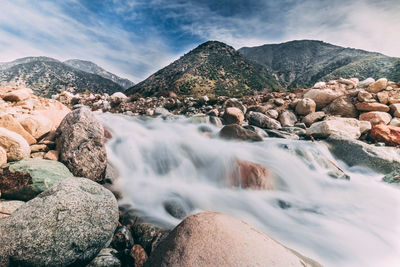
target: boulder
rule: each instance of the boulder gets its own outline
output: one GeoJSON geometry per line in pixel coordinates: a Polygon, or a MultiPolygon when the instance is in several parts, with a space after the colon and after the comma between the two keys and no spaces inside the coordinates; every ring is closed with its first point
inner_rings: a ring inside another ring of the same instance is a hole
{"type": "Polygon", "coordinates": [[[359,116],[359,120],[364,121],[369,121],[372,125],[383,124],[389,124],[392,118],[390,114],[385,112],[376,111],[372,111],[370,112],[363,113],[359,116]]]}
{"type": "Polygon", "coordinates": [[[400,118],[395,117],[393,119],[392,117],[391,123],[390,121],[389,125],[400,127],[400,118]]]}
{"type": "Polygon", "coordinates": [[[378,100],[381,104],[385,104],[386,105],[389,101],[389,93],[386,91],[380,91],[382,92],[378,92],[377,95],[378,100]]]}
{"type": "Polygon", "coordinates": [[[61,122],[65,117],[65,116],[71,112],[69,108],[57,101],[53,101],[53,102],[48,103],[48,105],[37,110],[36,113],[41,115],[45,117],[51,121],[53,126],[52,125],[52,130],[56,130],[59,126],[61,122]]]}
{"type": "Polygon", "coordinates": [[[356,106],[357,110],[362,111],[375,111],[388,112],[390,109],[387,105],[376,102],[364,102],[360,103],[357,103],[356,106]]]}
{"type": "Polygon", "coordinates": [[[324,108],[323,111],[327,114],[336,116],[347,117],[352,118],[357,117],[358,113],[356,109],[356,108],[352,102],[352,98],[348,96],[341,96],[332,101],[329,105],[324,108]]]}
{"type": "Polygon", "coordinates": [[[86,108],[81,108],[75,110],[67,115],[61,123],[57,131],[59,135],[57,139],[57,149],[60,153],[59,158],[75,176],[85,177],[95,181],[101,181],[103,180],[107,162],[106,152],[104,143],[105,143],[104,131],[103,127],[90,110],[86,108]]]}
{"type": "Polygon", "coordinates": [[[395,103],[397,104],[392,104],[390,105],[390,109],[392,112],[393,116],[398,117],[400,117],[400,103],[395,103]]]}
{"type": "Polygon", "coordinates": [[[357,88],[359,81],[357,78],[347,79],[343,78],[339,78],[338,81],[338,82],[342,84],[347,85],[347,89],[352,89],[357,88]]]}
{"type": "Polygon", "coordinates": [[[118,251],[114,249],[110,248],[103,248],[99,253],[86,267],[119,267],[121,266],[121,262],[118,258],[118,251]]]}
{"type": "Polygon", "coordinates": [[[370,138],[376,142],[382,142],[386,144],[387,145],[391,145],[396,146],[400,145],[400,127],[389,125],[379,124],[373,126],[370,133],[370,138]]]}
{"type": "Polygon", "coordinates": [[[114,104],[118,104],[128,99],[128,98],[124,93],[120,92],[116,92],[110,96],[111,103],[114,104]]]}
{"type": "Polygon", "coordinates": [[[6,150],[2,147],[0,147],[0,167],[5,164],[7,163],[7,154],[6,150]]]}
{"type": "Polygon", "coordinates": [[[297,118],[296,116],[293,112],[289,111],[285,111],[280,115],[279,120],[283,128],[284,127],[290,127],[295,126],[293,125],[297,122],[297,118]]]}
{"type": "Polygon", "coordinates": [[[25,202],[16,200],[4,200],[0,199],[0,220],[1,220],[8,217],[20,207],[24,204],[25,204],[25,202]]]}
{"type": "Polygon", "coordinates": [[[150,256],[145,266],[201,266],[205,267],[212,266],[292,266],[306,267],[321,265],[283,246],[263,233],[244,222],[224,214],[211,212],[203,212],[187,218],[174,229],[160,244],[150,256]]]}
{"type": "Polygon", "coordinates": [[[244,104],[237,99],[235,98],[231,98],[227,100],[226,100],[223,105],[223,109],[229,108],[230,107],[234,107],[239,109],[244,113],[242,114],[246,114],[246,107],[243,105],[244,104]]]}
{"type": "Polygon", "coordinates": [[[227,125],[228,124],[235,124],[242,125],[244,119],[244,115],[242,111],[238,108],[234,107],[229,107],[227,108],[226,108],[224,113],[223,118],[227,125]]]}
{"type": "Polygon", "coordinates": [[[302,115],[307,115],[311,113],[315,112],[316,108],[316,104],[313,99],[307,98],[303,98],[305,99],[302,99],[297,102],[295,110],[297,114],[302,115]]]}
{"type": "Polygon", "coordinates": [[[8,114],[4,114],[0,115],[0,127],[6,128],[7,129],[20,135],[27,141],[29,145],[34,144],[36,143],[36,139],[28,132],[23,128],[23,127],[15,118],[8,114]]]}
{"type": "Polygon", "coordinates": [[[279,115],[278,111],[274,109],[269,109],[271,110],[266,111],[264,114],[273,119],[277,119],[279,116],[279,115]]]}
{"type": "Polygon", "coordinates": [[[305,93],[303,97],[313,99],[316,104],[316,109],[319,110],[323,108],[329,104],[335,99],[343,95],[344,93],[340,91],[329,89],[311,89],[306,93],[305,93]]]}
{"type": "Polygon", "coordinates": [[[142,267],[147,262],[148,258],[148,257],[145,250],[140,246],[140,245],[136,244],[132,247],[130,254],[131,257],[134,261],[134,267],[142,267]]]}
{"type": "Polygon", "coordinates": [[[360,122],[356,119],[350,118],[346,118],[334,117],[334,118],[312,124],[310,128],[307,129],[307,135],[311,135],[315,137],[319,137],[324,138],[328,137],[333,134],[347,137],[357,139],[361,136],[360,126],[360,122]]]}
{"type": "Polygon", "coordinates": [[[0,172],[0,190],[3,198],[21,200],[27,201],[35,197],[65,179],[73,176],[63,164],[59,162],[40,159],[23,159],[23,160],[7,164],[1,167],[0,172]]]}
{"type": "Polygon", "coordinates": [[[26,115],[28,116],[23,116],[19,122],[24,128],[27,132],[31,134],[34,138],[38,139],[42,137],[51,131],[53,127],[53,124],[51,120],[46,117],[42,115],[26,115]]]}
{"type": "Polygon", "coordinates": [[[373,98],[372,94],[364,90],[360,90],[357,95],[357,99],[361,102],[367,102],[376,101],[373,98]]]}
{"type": "Polygon", "coordinates": [[[387,89],[386,88],[388,84],[388,80],[385,78],[381,78],[369,85],[367,90],[372,93],[377,93],[385,89],[387,89]]]}
{"type": "Polygon", "coordinates": [[[20,135],[16,133],[0,127],[0,147],[4,148],[4,149],[7,153],[7,157],[8,161],[14,161],[29,157],[30,153],[30,149],[29,145],[25,139],[20,135]]]}
{"type": "Polygon", "coordinates": [[[240,187],[245,189],[262,190],[270,190],[274,189],[275,178],[271,172],[265,167],[259,164],[248,161],[242,160],[235,160],[233,170],[228,178],[229,184],[236,187],[240,187]]]}
{"type": "Polygon", "coordinates": [[[272,129],[277,129],[281,128],[281,124],[277,121],[259,112],[254,112],[252,111],[248,113],[248,120],[250,125],[254,125],[258,127],[272,129]]]}
{"type": "Polygon", "coordinates": [[[50,150],[44,155],[43,159],[49,160],[58,161],[59,157],[59,154],[57,150],[50,150]]]}
{"type": "Polygon", "coordinates": [[[368,87],[375,82],[375,79],[374,79],[370,77],[364,80],[359,82],[358,86],[361,88],[366,88],[368,87]]]}
{"type": "Polygon", "coordinates": [[[84,178],[68,178],[25,204],[7,218],[0,221],[0,248],[0,266],[86,266],[111,239],[118,223],[118,204],[112,193],[100,185],[84,178]]]}
{"type": "Polygon", "coordinates": [[[309,114],[303,118],[302,122],[308,127],[309,127],[314,123],[321,120],[326,116],[325,112],[321,111],[317,112],[314,112],[309,114]]]}
{"type": "Polygon", "coordinates": [[[321,81],[316,83],[315,83],[313,87],[313,88],[318,89],[322,89],[326,88],[326,82],[321,81]]]}
{"type": "Polygon", "coordinates": [[[263,141],[263,140],[262,136],[255,132],[244,128],[236,124],[230,124],[232,125],[227,125],[222,128],[219,133],[219,137],[226,139],[233,139],[247,141],[263,141]]]}
{"type": "Polygon", "coordinates": [[[33,96],[33,92],[31,89],[27,88],[22,88],[20,89],[11,91],[11,92],[6,93],[3,97],[4,100],[6,101],[17,102],[25,100],[33,96]]]}
{"type": "Polygon", "coordinates": [[[389,147],[379,147],[367,144],[367,143],[350,138],[343,137],[343,136],[332,135],[324,141],[329,144],[330,151],[339,159],[343,161],[350,166],[364,166],[378,172],[389,173],[398,170],[400,167],[400,154],[397,149],[389,147]]]}

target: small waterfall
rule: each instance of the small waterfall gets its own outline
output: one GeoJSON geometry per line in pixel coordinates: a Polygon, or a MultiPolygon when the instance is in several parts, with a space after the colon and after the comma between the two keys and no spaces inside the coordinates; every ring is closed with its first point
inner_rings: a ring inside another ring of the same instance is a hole
{"type": "Polygon", "coordinates": [[[183,117],[167,120],[159,118],[142,118],[108,114],[104,114],[99,117],[112,132],[113,137],[107,144],[109,161],[117,168],[121,176],[120,183],[126,198],[141,214],[158,225],[172,228],[180,222],[178,218],[203,211],[216,211],[225,213],[248,222],[278,241],[318,261],[326,266],[400,266],[400,193],[398,189],[381,182],[382,175],[360,167],[350,168],[333,157],[322,142],[299,141],[271,138],[255,143],[227,141],[218,138],[217,133],[219,129],[207,124],[195,124],[189,119],[183,117]],[[249,161],[265,166],[277,177],[278,183],[275,190],[270,191],[250,190],[229,186],[226,178],[233,169],[237,159],[249,161]],[[331,178],[339,171],[329,162],[335,162],[349,176],[351,180],[331,178]]]}

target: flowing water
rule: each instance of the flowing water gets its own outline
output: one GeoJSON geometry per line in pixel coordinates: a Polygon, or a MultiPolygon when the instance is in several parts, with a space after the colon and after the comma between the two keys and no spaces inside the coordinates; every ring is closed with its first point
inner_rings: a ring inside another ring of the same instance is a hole
{"type": "Polygon", "coordinates": [[[249,223],[285,245],[296,250],[326,266],[400,266],[400,190],[381,182],[382,175],[361,167],[350,168],[332,156],[323,143],[267,138],[262,142],[254,143],[227,141],[217,138],[218,129],[210,125],[190,123],[190,119],[181,118],[168,120],[130,117],[120,115],[102,114],[101,118],[104,124],[112,130],[113,137],[107,144],[108,159],[118,170],[121,176],[120,182],[127,200],[144,216],[161,226],[172,228],[181,221],[170,214],[166,208],[166,203],[178,203],[182,210],[192,214],[203,211],[215,211],[222,212],[243,220],[249,223]],[[234,167],[236,159],[251,161],[267,167],[278,177],[279,183],[275,191],[262,191],[233,188],[228,185],[226,178],[234,167]],[[334,161],[350,176],[350,180],[334,179],[330,175],[335,167],[327,163],[327,159],[334,161]]]}

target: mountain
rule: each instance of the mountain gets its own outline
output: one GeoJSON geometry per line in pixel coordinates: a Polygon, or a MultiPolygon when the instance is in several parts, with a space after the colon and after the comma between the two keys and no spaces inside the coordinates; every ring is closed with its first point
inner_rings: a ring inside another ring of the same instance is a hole
{"type": "Polygon", "coordinates": [[[152,75],[145,80],[128,89],[125,93],[130,94],[138,93],[145,96],[160,95],[169,91],[173,91],[179,95],[188,96],[195,96],[208,95],[213,96],[223,95],[234,96],[249,95],[264,89],[275,90],[279,90],[280,86],[265,68],[246,59],[233,48],[223,43],[215,41],[209,41],[199,46],[171,64],[152,75]]]}
{"type": "Polygon", "coordinates": [[[68,89],[77,92],[91,91],[97,93],[106,93],[111,94],[115,92],[125,90],[119,84],[95,74],[88,73],[69,66],[55,59],[46,57],[28,57],[15,60],[14,62],[0,63],[0,85],[18,85],[30,87],[37,95],[49,97],[54,94],[68,89]]]}
{"type": "Polygon", "coordinates": [[[357,49],[341,47],[320,41],[310,40],[300,40],[277,44],[269,44],[256,47],[245,47],[238,50],[238,52],[248,59],[261,64],[275,76],[281,84],[289,88],[307,87],[313,85],[316,81],[335,79],[341,77],[346,78],[355,77],[362,79],[369,77],[379,78],[384,77],[396,81],[400,80],[400,58],[389,57],[381,54],[357,49]]]}
{"type": "Polygon", "coordinates": [[[64,61],[63,63],[75,68],[89,73],[96,74],[102,77],[110,80],[118,84],[124,88],[125,89],[134,86],[134,83],[128,79],[122,78],[116,75],[105,70],[93,62],[76,59],[72,59],[70,60],[64,61]]]}

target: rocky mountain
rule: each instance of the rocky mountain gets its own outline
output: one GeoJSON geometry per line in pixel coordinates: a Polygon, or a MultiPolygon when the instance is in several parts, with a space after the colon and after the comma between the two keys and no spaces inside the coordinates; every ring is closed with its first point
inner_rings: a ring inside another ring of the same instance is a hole
{"type": "Polygon", "coordinates": [[[248,59],[261,64],[272,73],[281,84],[289,88],[307,87],[312,85],[319,80],[326,80],[335,79],[341,77],[346,78],[357,77],[361,79],[372,77],[376,79],[382,77],[386,77],[391,80],[400,81],[400,58],[396,58],[390,57],[380,54],[357,49],[341,47],[320,41],[310,40],[300,40],[277,44],[268,44],[256,47],[245,47],[238,50],[238,52],[248,59]]]}
{"type": "Polygon", "coordinates": [[[28,57],[26,58],[18,59],[12,62],[0,63],[0,85],[26,86],[33,89],[36,95],[45,96],[49,97],[54,94],[68,89],[74,92],[80,92],[89,91],[99,93],[106,93],[111,94],[115,92],[125,90],[122,86],[110,80],[95,74],[90,73],[74,68],[55,59],[46,57],[28,57]]]}
{"type": "Polygon", "coordinates": [[[76,59],[73,59],[62,62],[70,66],[75,68],[89,73],[96,74],[102,77],[110,80],[118,84],[124,88],[125,89],[132,87],[134,84],[133,82],[129,80],[118,76],[105,70],[96,64],[92,62],[83,60],[76,59]]]}
{"type": "Polygon", "coordinates": [[[221,95],[234,96],[249,95],[264,89],[273,90],[279,90],[281,87],[274,77],[262,66],[246,59],[233,48],[223,43],[215,41],[210,41],[202,44],[177,60],[126,91],[129,94],[139,93],[146,96],[159,95],[171,91],[181,95],[189,96],[212,95],[216,96],[221,95]]]}

